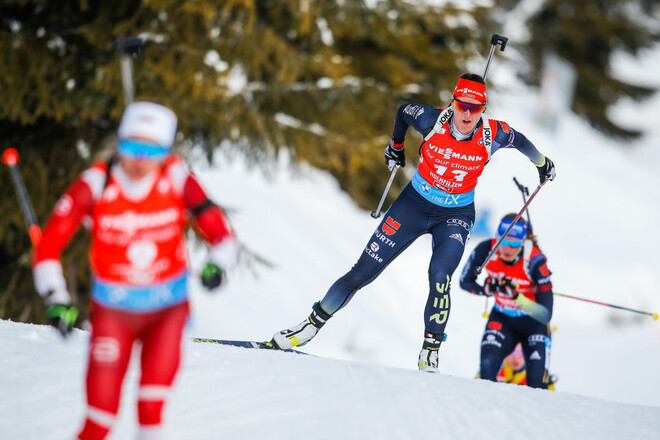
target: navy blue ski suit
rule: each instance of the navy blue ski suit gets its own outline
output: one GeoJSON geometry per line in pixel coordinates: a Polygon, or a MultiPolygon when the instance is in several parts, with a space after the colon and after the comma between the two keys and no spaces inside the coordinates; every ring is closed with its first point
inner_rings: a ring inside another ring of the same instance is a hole
{"type": "MultiPolygon", "coordinates": [[[[549,370],[551,343],[549,323],[552,316],[553,300],[551,273],[548,268],[545,255],[528,240],[528,244],[532,250],[529,260],[524,258],[524,248],[513,261],[508,262],[501,259],[498,254],[491,258],[485,268],[488,275],[494,278],[499,274],[526,284],[527,288],[517,288],[519,301],[512,300],[495,295],[496,302],[490,313],[481,341],[480,366],[480,378],[495,381],[503,361],[514,349],[519,342],[522,344],[528,386],[536,388],[547,388],[549,380],[549,370]]],[[[484,295],[483,287],[477,281],[476,269],[485,262],[496,240],[488,239],[476,246],[462,272],[460,284],[463,289],[477,295],[484,295]]]]}
{"type": "Polygon", "coordinates": [[[393,129],[393,141],[397,144],[403,144],[408,127],[412,127],[426,138],[420,147],[420,165],[414,177],[384,215],[383,219],[370,238],[356,264],[332,285],[320,303],[322,309],[331,315],[346,305],[357,291],[371,282],[402,252],[422,234],[431,234],[433,239],[432,248],[433,252],[428,270],[430,289],[424,312],[425,333],[444,334],[450,310],[450,294],[451,278],[462,256],[475,218],[474,195],[474,185],[491,155],[501,148],[516,148],[536,164],[542,164],[545,158],[526,137],[501,121],[491,121],[484,127],[482,119],[468,138],[460,141],[454,137],[452,118],[453,112],[449,109],[439,109],[419,104],[406,104],[399,108],[393,129]],[[472,179],[472,187],[465,191],[459,188],[465,176],[472,179]],[[435,171],[428,173],[429,161],[434,161],[435,171]],[[450,173],[440,176],[446,169],[454,173],[453,181],[450,173]],[[491,128],[492,132],[485,133],[484,128],[491,128]],[[422,171],[423,160],[427,171],[422,171]],[[486,155],[484,144],[489,147],[486,155]]]}

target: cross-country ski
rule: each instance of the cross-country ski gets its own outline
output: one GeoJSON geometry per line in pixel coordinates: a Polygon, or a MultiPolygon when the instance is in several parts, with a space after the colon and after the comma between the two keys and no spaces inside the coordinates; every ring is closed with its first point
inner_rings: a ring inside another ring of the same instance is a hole
{"type": "Polygon", "coordinates": [[[278,348],[268,341],[258,341],[236,340],[231,340],[207,338],[193,337],[191,341],[198,343],[206,343],[231,346],[252,349],[275,350],[299,354],[304,355],[308,354],[294,349],[284,350],[278,348]]]}

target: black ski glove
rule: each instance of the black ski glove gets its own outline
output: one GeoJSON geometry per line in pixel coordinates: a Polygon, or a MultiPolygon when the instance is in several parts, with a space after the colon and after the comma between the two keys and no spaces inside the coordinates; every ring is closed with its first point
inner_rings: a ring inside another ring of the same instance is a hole
{"type": "Polygon", "coordinates": [[[536,166],[539,173],[540,182],[541,184],[548,180],[553,181],[556,176],[555,165],[546,155],[544,163],[542,166],[536,166]]]}
{"type": "Polygon", "coordinates": [[[72,330],[77,320],[79,313],[78,309],[74,306],[70,304],[52,304],[46,308],[46,316],[49,324],[57,329],[63,337],[67,337],[72,330]]]}
{"type": "Polygon", "coordinates": [[[487,277],[484,283],[483,287],[483,291],[484,295],[490,297],[490,296],[494,296],[498,291],[498,286],[497,281],[492,279],[491,277],[487,277]]]}
{"type": "Polygon", "coordinates": [[[225,277],[225,272],[218,266],[212,262],[208,262],[203,269],[201,275],[201,280],[203,285],[206,289],[210,291],[215,289],[220,286],[223,282],[225,277]]]}
{"type": "Polygon", "coordinates": [[[395,144],[392,138],[389,143],[384,150],[385,162],[391,170],[395,165],[399,165],[401,167],[405,167],[405,152],[403,143],[401,144],[395,144]]]}
{"type": "Polygon", "coordinates": [[[512,283],[511,279],[505,277],[502,281],[499,286],[499,294],[508,298],[515,299],[517,298],[519,294],[517,290],[515,285],[512,283]]]}

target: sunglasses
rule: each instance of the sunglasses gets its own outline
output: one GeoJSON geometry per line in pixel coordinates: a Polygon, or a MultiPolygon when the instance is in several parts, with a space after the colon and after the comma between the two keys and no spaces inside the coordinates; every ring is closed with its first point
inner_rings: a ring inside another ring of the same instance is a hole
{"type": "Polygon", "coordinates": [[[124,139],[119,142],[118,147],[118,153],[122,156],[132,159],[143,160],[161,160],[165,158],[170,154],[170,150],[168,148],[140,140],[130,139],[124,139]]]}
{"type": "Polygon", "coordinates": [[[501,241],[501,246],[509,246],[513,248],[517,248],[522,246],[523,242],[521,241],[512,241],[505,239],[501,241]]]}
{"type": "Polygon", "coordinates": [[[458,111],[463,112],[467,112],[468,110],[473,114],[477,114],[482,112],[486,109],[486,104],[476,104],[464,102],[459,100],[454,97],[452,102],[454,106],[458,111]]]}

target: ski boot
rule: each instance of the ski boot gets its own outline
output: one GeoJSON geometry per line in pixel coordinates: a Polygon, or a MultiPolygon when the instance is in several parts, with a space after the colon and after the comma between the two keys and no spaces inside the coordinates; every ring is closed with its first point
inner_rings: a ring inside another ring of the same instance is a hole
{"type": "Polygon", "coordinates": [[[305,345],[315,336],[331,316],[322,309],[319,302],[314,304],[312,312],[306,319],[296,326],[289,329],[283,330],[274,334],[271,343],[275,344],[279,349],[286,350],[305,345]]]}
{"type": "Polygon", "coordinates": [[[429,372],[438,372],[438,353],[440,345],[446,338],[446,334],[442,333],[437,334],[429,333],[425,333],[424,341],[418,359],[418,366],[420,371],[429,372]]]}

